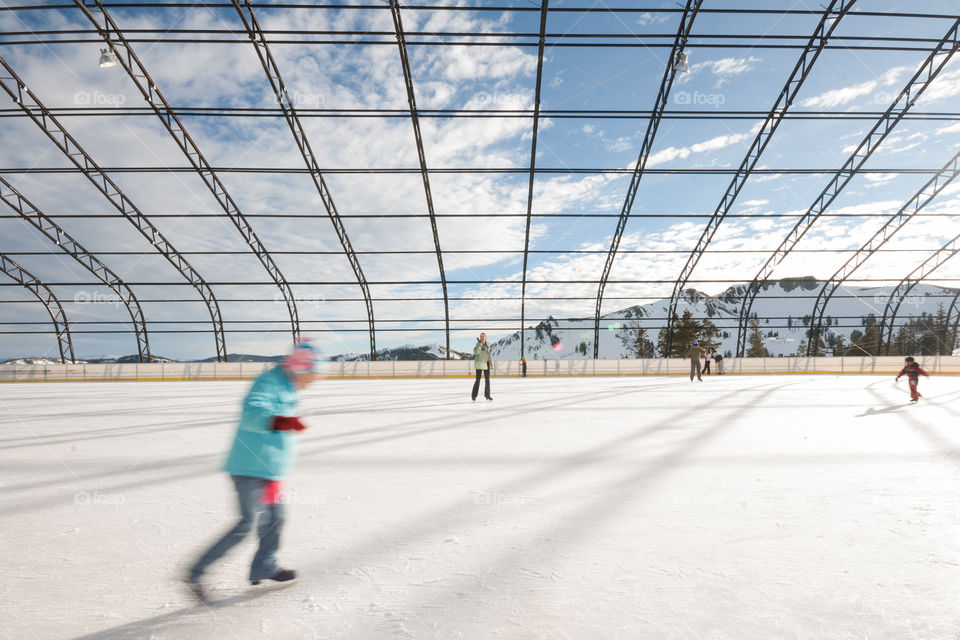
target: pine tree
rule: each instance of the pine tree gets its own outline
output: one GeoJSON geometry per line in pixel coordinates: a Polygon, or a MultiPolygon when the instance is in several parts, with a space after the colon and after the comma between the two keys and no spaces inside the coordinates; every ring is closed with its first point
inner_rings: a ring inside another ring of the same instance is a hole
{"type": "Polygon", "coordinates": [[[643,358],[654,357],[655,351],[653,343],[647,338],[646,329],[642,326],[638,315],[630,309],[623,313],[626,320],[617,334],[624,349],[620,356],[627,358],[643,358]]]}
{"type": "Polygon", "coordinates": [[[746,356],[749,357],[766,357],[766,349],[763,343],[763,337],[760,328],[760,322],[756,319],[751,319],[749,322],[748,346],[746,356]]]}

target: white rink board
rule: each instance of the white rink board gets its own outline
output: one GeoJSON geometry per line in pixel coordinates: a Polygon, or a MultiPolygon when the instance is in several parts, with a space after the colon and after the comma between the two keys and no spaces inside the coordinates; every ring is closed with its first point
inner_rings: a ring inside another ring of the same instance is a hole
{"type": "Polygon", "coordinates": [[[210,578],[237,598],[215,609],[192,606],[177,581],[194,554],[232,523],[235,509],[229,479],[217,470],[231,439],[239,402],[250,382],[26,383],[3,387],[0,439],[0,606],[4,637],[53,639],[340,638],[670,639],[887,638],[955,639],[960,631],[960,439],[956,377],[921,379],[922,404],[909,406],[905,382],[877,376],[741,375],[691,382],[681,377],[492,378],[494,402],[471,402],[466,379],[326,380],[307,391],[304,405],[308,430],[288,486],[288,517],[279,560],[302,573],[301,583],[287,590],[249,594],[242,588],[253,543],[235,550],[210,578]]]}
{"type": "MultiPolygon", "coordinates": [[[[47,381],[154,380],[184,380],[241,379],[252,378],[274,365],[269,363],[132,363],[126,364],[37,365],[0,365],[0,382],[47,381]]],[[[887,373],[899,371],[905,362],[901,356],[886,357],[754,358],[728,358],[724,360],[725,372],[733,374],[752,373],[887,373]]],[[[562,360],[528,360],[528,377],[548,376],[637,375],[689,375],[690,363],[688,359],[562,360]]],[[[433,360],[429,361],[358,361],[329,363],[328,372],[331,377],[357,378],[410,377],[418,378],[472,376],[475,372],[472,360],[433,360]]],[[[919,356],[918,361],[928,372],[940,374],[960,374],[960,356],[919,356]]],[[[500,376],[519,376],[520,370],[518,361],[495,361],[493,373],[500,376]]]]}

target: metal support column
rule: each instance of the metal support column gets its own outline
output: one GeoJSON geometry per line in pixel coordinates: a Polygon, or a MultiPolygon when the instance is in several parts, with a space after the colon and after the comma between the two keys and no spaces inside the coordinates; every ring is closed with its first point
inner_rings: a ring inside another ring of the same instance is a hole
{"type": "Polygon", "coordinates": [[[643,175],[661,119],[666,108],[670,92],[677,70],[680,54],[686,45],[693,23],[704,0],[687,0],[681,16],[680,24],[675,38],[646,131],[639,156],[632,175],[626,198],[621,211],[599,283],[596,303],[594,329],[594,360],[599,357],[600,320],[603,296],[608,279],[643,175]]]}
{"type": "Polygon", "coordinates": [[[424,147],[414,89],[412,75],[398,0],[390,0],[390,7],[393,18],[402,66],[408,101],[418,154],[420,169],[435,248],[442,288],[444,307],[446,352],[445,359],[450,359],[450,321],[448,291],[435,213],[426,160],[424,147]]]}
{"type": "Polygon", "coordinates": [[[367,310],[371,360],[376,360],[375,323],[372,299],[368,285],[356,254],[347,235],[346,230],[318,164],[293,102],[288,93],[278,67],[269,47],[265,36],[249,0],[231,0],[240,17],[249,38],[255,49],[282,112],[335,230],[342,247],[360,286],[367,310]]]}

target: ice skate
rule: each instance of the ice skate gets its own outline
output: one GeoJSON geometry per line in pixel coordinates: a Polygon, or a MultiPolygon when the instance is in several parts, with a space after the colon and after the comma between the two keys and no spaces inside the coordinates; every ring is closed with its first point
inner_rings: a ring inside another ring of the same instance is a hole
{"type": "Polygon", "coordinates": [[[263,584],[269,584],[269,581],[277,584],[290,583],[294,582],[297,578],[295,570],[285,569],[279,569],[271,576],[263,579],[251,580],[251,585],[256,586],[263,584]]]}
{"type": "Polygon", "coordinates": [[[184,579],[184,583],[191,595],[197,599],[197,601],[203,604],[210,604],[212,601],[212,589],[210,586],[188,577],[184,579]]]}

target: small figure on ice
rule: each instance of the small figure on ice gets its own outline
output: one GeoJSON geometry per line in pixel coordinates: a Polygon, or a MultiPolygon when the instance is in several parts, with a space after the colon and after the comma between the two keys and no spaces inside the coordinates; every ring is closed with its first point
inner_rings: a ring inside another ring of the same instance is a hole
{"type": "Polygon", "coordinates": [[[699,341],[694,341],[687,354],[690,360],[691,366],[690,378],[691,382],[694,380],[694,375],[696,375],[697,380],[702,381],[701,372],[701,358],[704,354],[704,350],[700,345],[699,341]]]}
{"type": "Polygon", "coordinates": [[[481,333],[474,348],[474,359],[476,374],[475,382],[472,389],[471,397],[474,402],[478,395],[481,376],[484,376],[484,397],[488,400],[492,400],[490,389],[490,375],[492,367],[492,359],[490,351],[490,347],[485,333],[481,333]]]}
{"type": "Polygon", "coordinates": [[[899,381],[900,377],[906,375],[908,379],[911,397],[911,402],[917,402],[921,396],[917,389],[918,381],[920,375],[929,376],[918,364],[913,357],[909,356],[905,358],[906,365],[896,377],[896,381],[899,381]]]}
{"type": "Polygon", "coordinates": [[[223,470],[230,474],[237,494],[241,519],[194,563],[185,579],[189,588],[200,601],[208,601],[210,589],[202,580],[206,569],[244,539],[256,524],[259,547],[253,559],[249,574],[250,584],[257,585],[267,579],[281,584],[297,578],[294,570],[279,568],[275,557],[279,545],[284,516],[281,483],[292,465],[298,433],[307,427],[300,419],[300,392],[322,376],[323,358],[310,340],[298,342],[291,354],[284,357],[280,365],[261,374],[254,382],[243,402],[242,411],[232,447],[223,470]]]}

